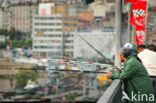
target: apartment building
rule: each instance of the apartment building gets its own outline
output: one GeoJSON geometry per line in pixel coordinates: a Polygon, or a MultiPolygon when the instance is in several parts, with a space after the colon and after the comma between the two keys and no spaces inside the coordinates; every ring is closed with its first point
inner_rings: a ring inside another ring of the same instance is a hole
{"type": "Polygon", "coordinates": [[[59,14],[63,16],[63,49],[64,55],[73,56],[74,47],[73,40],[73,32],[76,32],[78,29],[78,25],[77,27],[78,21],[78,17],[73,15],[69,15],[68,11],[69,9],[69,8],[65,3],[64,5],[60,4],[61,5],[55,5],[55,6],[51,8],[52,14],[53,15],[57,15],[59,14]]]}
{"type": "Polygon", "coordinates": [[[9,1],[7,0],[3,0],[2,4],[1,5],[1,9],[2,7],[1,11],[2,23],[2,28],[4,29],[8,29],[8,31],[11,27],[10,22],[11,15],[9,5],[9,1]]]}
{"type": "Polygon", "coordinates": [[[32,24],[33,16],[37,14],[38,14],[38,3],[24,3],[22,4],[15,4],[10,7],[11,17],[11,27],[15,28],[15,29],[28,34],[31,35],[32,31],[32,24]]]}
{"type": "Polygon", "coordinates": [[[34,24],[33,29],[33,50],[34,54],[38,57],[43,57],[58,56],[63,55],[63,49],[62,45],[63,41],[63,31],[62,33],[63,28],[62,23],[63,25],[62,16],[63,15],[36,15],[35,17],[34,15],[33,26],[34,24]]]}

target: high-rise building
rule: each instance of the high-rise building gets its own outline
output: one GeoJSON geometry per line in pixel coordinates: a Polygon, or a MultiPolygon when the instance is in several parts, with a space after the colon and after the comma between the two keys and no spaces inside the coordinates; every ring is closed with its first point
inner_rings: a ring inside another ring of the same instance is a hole
{"type": "Polygon", "coordinates": [[[63,41],[63,35],[62,28],[63,30],[62,22],[63,24],[62,17],[61,15],[36,15],[35,17],[34,15],[33,28],[33,51],[36,56],[41,57],[48,57],[52,55],[54,56],[58,56],[63,55],[63,49],[62,45],[63,41]]]}
{"type": "MultiPolygon", "coordinates": [[[[77,31],[78,27],[77,29],[78,20],[77,16],[71,15],[69,15],[68,9],[68,5],[66,4],[42,3],[39,6],[39,15],[34,16],[37,17],[41,19],[40,21],[41,23],[37,25],[38,24],[33,23],[34,27],[33,28],[33,48],[34,52],[38,57],[42,56],[55,55],[66,55],[73,56],[73,37],[73,33],[70,33],[77,31]],[[43,49],[41,46],[43,46],[39,44],[41,44],[40,42],[41,40],[44,44],[48,42],[49,43],[51,43],[51,44],[50,48],[48,43],[43,49]],[[41,29],[42,29],[41,32],[38,32],[36,35],[36,28],[41,29]],[[47,27],[48,27],[50,31],[48,33],[45,31],[47,27]],[[60,26],[57,22],[58,22],[58,17],[60,18],[59,21],[61,22],[60,26]],[[45,24],[48,22],[51,24],[45,24]],[[41,38],[39,39],[35,39],[39,37],[41,38]],[[40,34],[45,34],[43,35],[37,35],[40,34]],[[50,28],[47,26],[49,25],[50,27],[50,28]],[[57,32],[55,30],[57,29],[57,32]],[[52,18],[54,19],[49,19],[52,18]],[[45,25],[40,25],[43,24],[45,25]],[[60,28],[58,29],[56,28],[60,28]],[[56,49],[57,47],[57,51],[56,49]]],[[[35,23],[36,22],[37,18],[34,18],[35,23]]],[[[37,21],[38,23],[39,21],[39,20],[37,21]]]]}
{"type": "Polygon", "coordinates": [[[69,56],[73,57],[74,47],[74,40],[73,42],[74,36],[73,37],[74,32],[77,32],[78,28],[77,23],[78,25],[78,20],[77,16],[64,15],[63,18],[63,46],[64,54],[69,56]]]}
{"type": "Polygon", "coordinates": [[[33,16],[37,14],[38,14],[38,3],[26,3],[22,4],[15,4],[10,7],[11,15],[11,27],[15,28],[15,29],[28,34],[31,35],[32,29],[33,16]]]}

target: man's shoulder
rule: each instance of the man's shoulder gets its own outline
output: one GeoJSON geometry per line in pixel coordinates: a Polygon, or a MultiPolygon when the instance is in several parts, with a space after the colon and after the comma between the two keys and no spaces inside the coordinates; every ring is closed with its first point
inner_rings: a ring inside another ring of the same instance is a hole
{"type": "Polygon", "coordinates": [[[137,59],[136,57],[131,57],[127,62],[128,64],[135,65],[140,65],[140,63],[137,59]]]}
{"type": "Polygon", "coordinates": [[[142,52],[138,53],[138,56],[139,58],[143,56],[146,56],[147,54],[147,53],[151,52],[147,49],[143,50],[142,52]]]}
{"type": "Polygon", "coordinates": [[[145,49],[145,50],[139,53],[138,54],[139,59],[141,57],[148,57],[150,55],[156,56],[156,53],[147,49],[145,49]]]}

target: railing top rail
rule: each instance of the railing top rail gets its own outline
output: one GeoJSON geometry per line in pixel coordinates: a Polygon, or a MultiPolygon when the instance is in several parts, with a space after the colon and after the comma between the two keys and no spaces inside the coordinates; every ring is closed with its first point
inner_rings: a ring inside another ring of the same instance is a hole
{"type": "Polygon", "coordinates": [[[121,80],[114,80],[112,83],[107,89],[97,102],[98,103],[112,103],[113,102],[113,98],[115,98],[116,93],[117,93],[121,86],[121,80]]]}

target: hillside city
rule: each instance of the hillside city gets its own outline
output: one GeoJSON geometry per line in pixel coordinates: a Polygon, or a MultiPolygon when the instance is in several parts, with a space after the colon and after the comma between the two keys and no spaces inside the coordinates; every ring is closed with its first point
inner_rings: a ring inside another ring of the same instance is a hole
{"type": "MultiPolygon", "coordinates": [[[[111,65],[107,63],[107,59],[113,63],[114,63],[115,41],[115,0],[0,0],[0,100],[9,101],[20,101],[43,100],[43,103],[51,103],[47,100],[55,101],[54,103],[61,102],[66,103],[66,101],[89,101],[94,102],[98,100],[112,83],[112,80],[106,77],[106,72],[112,69],[111,65]],[[97,50],[102,54],[99,55],[96,50],[97,50]],[[106,59],[100,56],[104,55],[106,59]]],[[[146,44],[152,44],[156,45],[156,0],[150,0],[148,6],[148,11],[146,31],[146,44]]],[[[129,25],[128,20],[129,5],[123,0],[122,5],[122,31],[121,36],[122,40],[121,42],[122,46],[126,43],[134,42],[128,37],[129,30],[128,32],[129,25]]]]}

